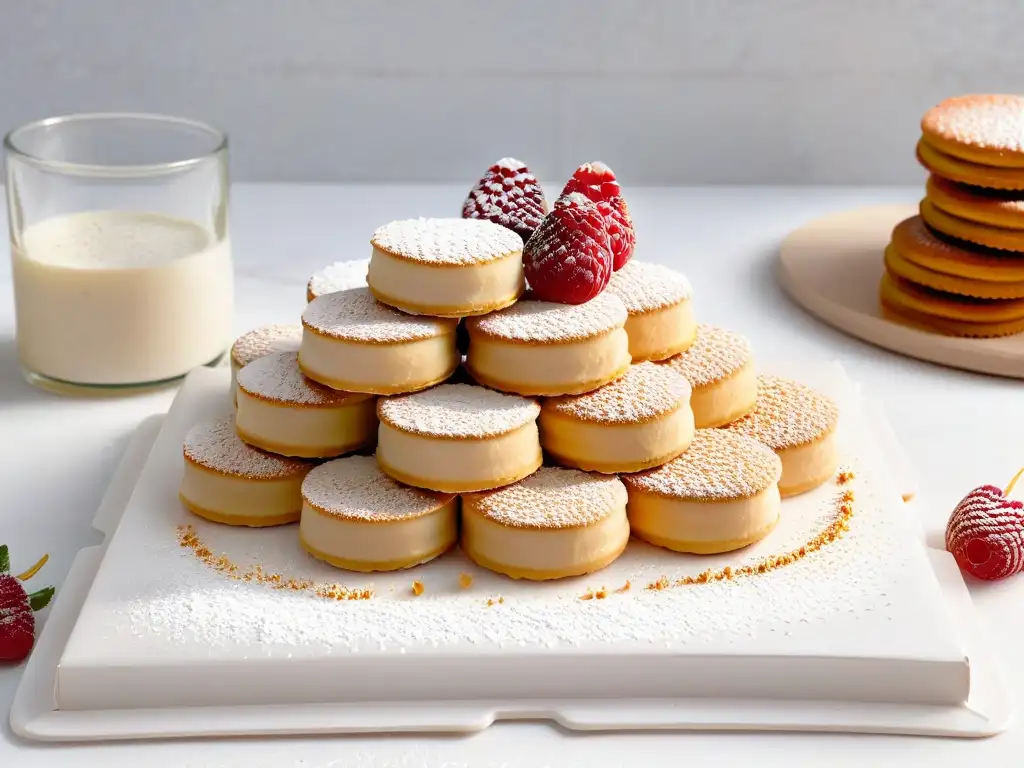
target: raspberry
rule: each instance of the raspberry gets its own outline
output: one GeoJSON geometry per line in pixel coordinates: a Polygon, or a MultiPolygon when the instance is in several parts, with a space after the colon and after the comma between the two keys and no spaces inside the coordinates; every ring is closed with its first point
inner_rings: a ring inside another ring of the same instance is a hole
{"type": "Polygon", "coordinates": [[[954,509],[946,528],[946,548],[953,555],[961,569],[981,579],[990,580],[1002,579],[1018,572],[1024,567],[1024,502],[1009,500],[1001,489],[987,485],[972,490],[954,509]]]}
{"type": "Polygon", "coordinates": [[[28,595],[21,583],[32,577],[47,561],[46,556],[24,573],[16,576],[9,573],[10,563],[7,546],[0,546],[0,661],[20,661],[29,655],[35,640],[35,619],[34,612],[41,610],[49,603],[55,590],[49,586],[28,595]]]}
{"type": "Polygon", "coordinates": [[[534,297],[542,300],[568,304],[582,304],[594,298],[608,285],[612,271],[611,241],[604,225],[604,220],[596,205],[582,194],[570,193],[559,198],[551,211],[525,245],[523,255],[525,275],[534,297]]]}
{"type": "Polygon", "coordinates": [[[597,204],[599,210],[604,218],[611,242],[613,258],[613,272],[621,269],[632,257],[635,247],[635,233],[627,204],[621,194],[621,190],[613,172],[602,163],[588,163],[579,167],[567,183],[561,194],[579,192],[597,204]]]}
{"type": "Polygon", "coordinates": [[[536,178],[523,163],[513,158],[503,158],[489,168],[485,174],[471,190],[462,207],[462,218],[486,219],[516,232],[525,242],[539,226],[547,211],[547,204],[541,186],[536,178]]]}

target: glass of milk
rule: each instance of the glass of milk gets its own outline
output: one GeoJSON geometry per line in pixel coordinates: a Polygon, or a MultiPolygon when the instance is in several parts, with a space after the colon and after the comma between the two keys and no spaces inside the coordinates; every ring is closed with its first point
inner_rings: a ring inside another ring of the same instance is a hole
{"type": "Polygon", "coordinates": [[[194,367],[218,363],[232,342],[233,278],[228,225],[227,136],[214,128],[188,119],[146,114],[81,114],[38,121],[16,129],[5,136],[6,178],[18,355],[28,380],[48,389],[72,393],[122,392],[160,386],[177,380],[194,367]]]}

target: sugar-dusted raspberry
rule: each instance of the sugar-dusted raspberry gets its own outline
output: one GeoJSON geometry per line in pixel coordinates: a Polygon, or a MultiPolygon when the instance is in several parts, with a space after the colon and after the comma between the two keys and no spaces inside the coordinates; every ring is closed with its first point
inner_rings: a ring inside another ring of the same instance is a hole
{"type": "Polygon", "coordinates": [[[622,196],[620,187],[613,172],[604,163],[596,162],[582,165],[574,173],[561,193],[579,192],[597,204],[598,208],[605,220],[607,230],[609,234],[613,256],[613,272],[621,269],[632,257],[635,247],[635,233],[627,204],[622,196]]]}
{"type": "Polygon", "coordinates": [[[471,190],[462,207],[462,218],[486,219],[518,233],[525,242],[539,226],[547,211],[547,204],[540,184],[524,163],[512,158],[504,158],[491,166],[471,190]]]}
{"type": "Polygon", "coordinates": [[[610,240],[604,225],[604,220],[595,203],[579,193],[569,193],[559,198],[551,211],[526,244],[523,257],[525,275],[534,297],[541,300],[569,304],[582,304],[594,298],[608,285],[612,271],[612,257],[610,240]]]}
{"type": "Polygon", "coordinates": [[[992,580],[1003,579],[1024,569],[1024,502],[1009,500],[1001,489],[988,485],[972,490],[954,509],[946,527],[946,547],[956,560],[961,569],[981,579],[992,580]]]}

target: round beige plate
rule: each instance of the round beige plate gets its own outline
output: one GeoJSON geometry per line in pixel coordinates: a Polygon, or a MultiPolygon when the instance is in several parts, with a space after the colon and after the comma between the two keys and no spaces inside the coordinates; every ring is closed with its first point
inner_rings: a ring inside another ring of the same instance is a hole
{"type": "Polygon", "coordinates": [[[822,217],[791,233],[781,245],[778,268],[778,280],[792,299],[813,315],[842,331],[883,348],[911,357],[962,369],[1015,378],[1024,378],[1024,334],[992,339],[957,338],[928,333],[900,325],[881,317],[878,296],[879,281],[883,271],[883,252],[894,226],[901,220],[917,213],[917,204],[868,207],[822,217]]]}

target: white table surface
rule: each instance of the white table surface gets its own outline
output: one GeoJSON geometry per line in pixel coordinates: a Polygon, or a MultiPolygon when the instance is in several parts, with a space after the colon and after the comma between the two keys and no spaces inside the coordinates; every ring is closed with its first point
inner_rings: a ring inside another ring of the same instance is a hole
{"type": "MultiPolygon", "coordinates": [[[[1024,382],[973,375],[904,359],[845,337],[810,318],[786,299],[772,277],[777,244],[790,230],[821,214],[859,205],[916,201],[922,189],[776,188],[626,189],[638,232],[638,256],[685,270],[695,287],[695,308],[701,320],[729,326],[748,335],[762,359],[804,356],[840,360],[868,394],[883,404],[922,488],[915,506],[930,530],[941,530],[950,510],[969,489],[986,482],[1002,486],[1024,462],[1024,382]]],[[[472,737],[282,739],[54,747],[25,743],[11,733],[5,716],[20,676],[20,667],[0,667],[0,765],[21,768],[58,765],[162,766],[325,766],[457,768],[461,766],[624,766],[731,765],[750,760],[762,766],[819,766],[826,753],[829,766],[1009,766],[1024,763],[1024,717],[1012,731],[985,741],[819,735],[693,734],[588,735],[568,733],[542,723],[500,724],[472,737]]],[[[16,569],[26,567],[45,551],[52,557],[41,576],[59,586],[77,550],[100,540],[89,522],[134,427],[147,415],[167,410],[173,391],[119,400],[73,400],[34,390],[20,376],[15,349],[9,259],[0,262],[0,543],[10,544],[16,569]]],[[[466,188],[449,186],[362,186],[236,185],[233,194],[232,230],[237,272],[237,331],[272,322],[296,322],[304,304],[304,283],[312,272],[332,260],[367,257],[372,228],[396,217],[457,215],[466,188]]],[[[1024,700],[1024,659],[1019,650],[1024,631],[1024,575],[999,584],[970,584],[977,605],[994,635],[1013,692],[1024,700]]]]}

